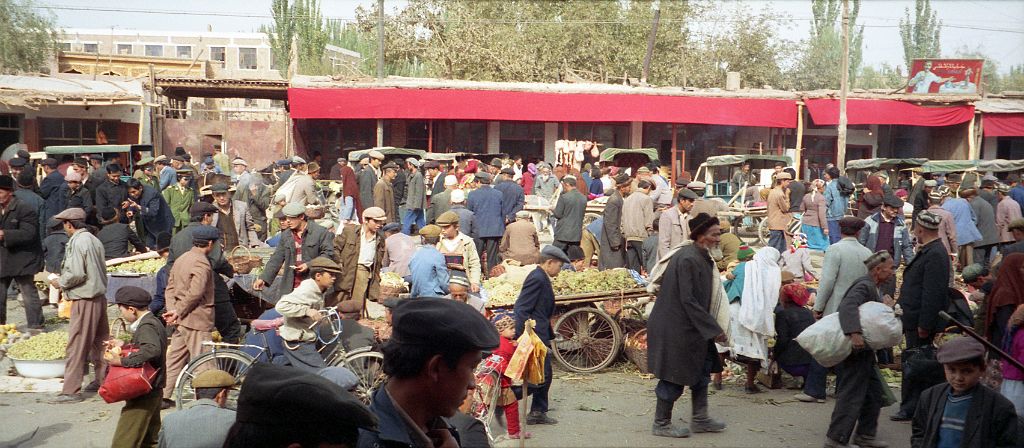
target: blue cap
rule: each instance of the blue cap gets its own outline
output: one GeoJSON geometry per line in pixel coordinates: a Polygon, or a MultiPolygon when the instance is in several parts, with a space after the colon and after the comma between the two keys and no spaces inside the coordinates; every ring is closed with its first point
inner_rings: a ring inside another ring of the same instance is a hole
{"type": "Polygon", "coordinates": [[[279,160],[275,163],[279,166],[290,166],[292,163],[293,162],[289,159],[282,159],[280,160],[279,160]]]}
{"type": "Polygon", "coordinates": [[[200,242],[215,241],[221,238],[221,234],[220,230],[212,226],[205,225],[195,226],[192,232],[192,237],[194,242],[200,242]]]}

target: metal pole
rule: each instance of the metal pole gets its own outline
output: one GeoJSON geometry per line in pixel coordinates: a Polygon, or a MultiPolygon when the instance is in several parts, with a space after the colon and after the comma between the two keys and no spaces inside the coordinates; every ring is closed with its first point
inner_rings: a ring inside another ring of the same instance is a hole
{"type": "Polygon", "coordinates": [[[841,171],[845,171],[846,148],[847,138],[847,96],[849,72],[849,21],[848,0],[843,0],[842,23],[843,54],[841,68],[842,66],[840,93],[840,100],[839,121],[837,133],[837,157],[836,166],[841,171]]]}
{"type": "Polygon", "coordinates": [[[650,66],[660,19],[660,2],[656,1],[651,5],[654,10],[652,22],[652,27],[649,36],[645,55],[643,63],[641,79],[641,83],[646,83],[648,79],[650,71],[650,66]]]}
{"type": "MultiPolygon", "coordinates": [[[[384,62],[384,0],[377,0],[378,12],[378,22],[377,26],[378,30],[377,61],[377,75],[378,81],[382,81],[385,75],[384,62]]],[[[383,119],[378,119],[376,129],[376,146],[380,147],[384,146],[383,138],[384,130],[384,123],[383,119]]]]}

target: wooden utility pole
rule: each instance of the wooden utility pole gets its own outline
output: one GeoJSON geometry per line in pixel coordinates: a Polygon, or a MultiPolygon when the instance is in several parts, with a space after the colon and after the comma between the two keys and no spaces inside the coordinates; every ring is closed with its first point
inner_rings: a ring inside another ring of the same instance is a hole
{"type": "Polygon", "coordinates": [[[645,56],[643,62],[641,81],[642,84],[646,84],[649,77],[651,61],[656,39],[656,35],[658,30],[660,19],[660,2],[656,1],[652,4],[653,12],[652,27],[649,36],[645,56]]]}
{"type": "Polygon", "coordinates": [[[842,28],[843,50],[841,69],[840,103],[839,118],[837,137],[837,157],[836,166],[841,172],[845,171],[846,148],[847,138],[847,96],[849,76],[849,19],[848,0],[843,0],[842,21],[842,28]]]}
{"type": "MultiPolygon", "coordinates": [[[[378,81],[383,81],[385,75],[384,62],[384,40],[385,36],[384,27],[384,0],[377,0],[378,14],[377,35],[378,39],[377,46],[377,77],[378,81]]],[[[377,119],[376,136],[376,146],[380,147],[384,146],[383,138],[384,130],[384,123],[383,119],[377,119]]]]}

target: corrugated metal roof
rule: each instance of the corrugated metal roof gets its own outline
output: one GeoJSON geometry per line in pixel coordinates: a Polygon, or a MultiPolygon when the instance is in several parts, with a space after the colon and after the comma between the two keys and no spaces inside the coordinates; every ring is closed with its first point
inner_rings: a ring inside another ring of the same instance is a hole
{"type": "Polygon", "coordinates": [[[982,113],[1024,113],[1024,99],[996,98],[987,98],[977,102],[975,104],[977,110],[982,113]]]}
{"type": "Polygon", "coordinates": [[[51,102],[74,101],[142,101],[144,97],[142,82],[132,80],[94,79],[90,76],[60,74],[56,76],[40,76],[0,75],[0,104],[31,107],[51,102]]]}

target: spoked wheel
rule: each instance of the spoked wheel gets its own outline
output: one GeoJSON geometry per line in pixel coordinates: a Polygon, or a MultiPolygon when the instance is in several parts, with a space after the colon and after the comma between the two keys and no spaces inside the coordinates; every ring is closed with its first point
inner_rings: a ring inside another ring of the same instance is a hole
{"type": "MultiPolygon", "coordinates": [[[[207,370],[215,369],[222,370],[234,376],[237,384],[241,384],[250,367],[255,363],[255,359],[244,351],[233,349],[218,349],[218,350],[202,354],[188,364],[180,373],[175,383],[174,398],[177,409],[182,409],[185,404],[197,400],[191,381],[200,373],[207,370]]],[[[228,406],[234,410],[237,401],[239,388],[235,387],[229,391],[228,406]]]]}
{"type": "Polygon", "coordinates": [[[354,392],[357,398],[365,404],[369,404],[372,398],[373,393],[386,382],[387,377],[384,373],[383,368],[383,356],[380,352],[373,351],[367,347],[348,354],[344,359],[334,365],[346,367],[352,371],[359,379],[359,383],[354,392]]]}
{"type": "Polygon", "coordinates": [[[762,246],[767,246],[770,236],[770,232],[768,227],[767,218],[761,218],[759,223],[757,227],[757,231],[758,241],[762,246]]]}
{"type": "Polygon", "coordinates": [[[554,328],[553,355],[560,364],[570,371],[581,373],[590,373],[598,371],[608,366],[617,358],[622,342],[622,335],[620,327],[606,312],[590,307],[584,307],[571,310],[561,316],[557,321],[554,328]]]}

